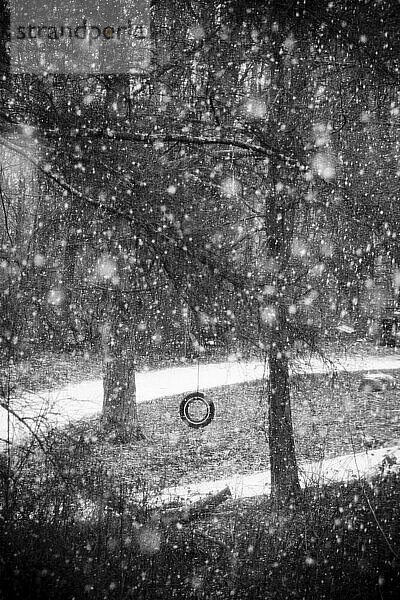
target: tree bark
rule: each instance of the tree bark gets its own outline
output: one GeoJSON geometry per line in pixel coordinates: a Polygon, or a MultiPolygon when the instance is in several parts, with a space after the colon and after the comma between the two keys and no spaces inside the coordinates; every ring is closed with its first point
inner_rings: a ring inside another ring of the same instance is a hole
{"type": "Polygon", "coordinates": [[[6,77],[8,77],[10,73],[10,66],[9,55],[7,51],[7,41],[9,38],[10,14],[8,3],[6,0],[1,0],[0,3],[0,83],[0,92],[2,101],[5,100],[3,93],[8,88],[6,77]]]}
{"type": "Polygon", "coordinates": [[[116,440],[124,442],[140,437],[136,400],[134,336],[133,327],[129,321],[129,317],[116,292],[111,294],[108,313],[102,328],[103,340],[103,367],[104,371],[103,382],[104,393],[102,421],[104,429],[110,432],[116,440]]]}
{"type": "Polygon", "coordinates": [[[64,296],[63,302],[61,308],[60,315],[61,325],[64,330],[64,334],[68,335],[71,331],[77,346],[80,339],[78,339],[79,333],[75,325],[72,305],[76,262],[78,251],[77,238],[73,224],[72,226],[74,214],[71,209],[68,215],[65,251],[64,250],[62,277],[61,282],[63,288],[64,296]]]}
{"type": "Polygon", "coordinates": [[[299,495],[300,487],[295,449],[293,427],[290,402],[289,366],[287,357],[284,331],[281,327],[278,317],[268,356],[269,373],[268,392],[269,416],[269,443],[271,478],[271,494],[279,503],[285,503],[299,495]]]}

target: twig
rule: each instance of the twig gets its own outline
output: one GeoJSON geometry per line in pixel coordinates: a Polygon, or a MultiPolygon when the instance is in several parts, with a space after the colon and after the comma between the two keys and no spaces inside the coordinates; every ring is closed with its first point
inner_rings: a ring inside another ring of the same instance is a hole
{"type": "Polygon", "coordinates": [[[363,480],[360,473],[357,462],[352,433],[350,430],[350,434],[353,448],[353,456],[357,471],[359,480],[364,497],[368,505],[375,522],[385,541],[387,546],[397,560],[400,560],[400,557],[394,549],[388,537],[382,527],[378,519],[375,511],[372,505],[366,492],[363,484],[363,480]]]}
{"type": "MultiPolygon", "coordinates": [[[[2,187],[0,181],[0,197],[2,208],[4,220],[5,229],[8,237],[11,243],[13,245],[13,241],[9,230],[8,217],[8,216],[4,200],[4,196],[2,187]]],[[[0,177],[2,177],[3,171],[2,167],[1,169],[0,167],[0,177]]]]}
{"type": "MultiPolygon", "coordinates": [[[[4,401],[0,401],[0,407],[4,409],[11,415],[24,425],[24,427],[28,430],[32,437],[38,444],[40,448],[46,456],[49,456],[47,449],[45,445],[33,428],[28,424],[24,418],[20,416],[17,412],[10,408],[4,401]]],[[[63,474],[59,468],[56,462],[50,457],[50,461],[58,472],[63,481],[67,481],[63,474]]]]}

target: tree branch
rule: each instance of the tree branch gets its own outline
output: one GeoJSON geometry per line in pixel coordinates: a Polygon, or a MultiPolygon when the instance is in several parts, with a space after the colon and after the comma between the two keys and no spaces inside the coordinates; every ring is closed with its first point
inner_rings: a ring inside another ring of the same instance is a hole
{"type": "Polygon", "coordinates": [[[103,203],[89,196],[65,181],[64,177],[51,171],[47,167],[42,165],[40,160],[35,158],[28,152],[19,146],[10,141],[0,137],[0,144],[12,151],[17,153],[22,156],[33,165],[50,180],[73,196],[90,205],[97,209],[101,209],[110,214],[126,220],[139,226],[144,234],[150,239],[160,239],[164,242],[174,247],[176,251],[183,255],[188,256],[198,263],[206,267],[216,275],[232,284],[236,289],[245,290],[248,283],[247,279],[239,274],[222,266],[220,257],[212,255],[205,250],[200,249],[184,239],[178,239],[164,232],[159,231],[158,227],[142,219],[130,209],[125,209],[103,203]]]}
{"type": "MultiPolygon", "coordinates": [[[[94,130],[87,129],[79,132],[70,131],[71,138],[83,138],[131,142],[133,143],[138,142],[152,144],[156,142],[177,143],[201,146],[227,146],[240,149],[245,150],[255,155],[278,158],[287,164],[302,170],[309,169],[304,165],[297,159],[279,152],[272,146],[266,144],[258,145],[250,141],[239,140],[234,138],[229,138],[209,136],[197,136],[188,134],[174,133],[146,133],[123,131],[117,131],[110,129],[96,129],[94,130]]],[[[48,132],[45,138],[51,138],[56,135],[59,139],[61,132],[48,132]]],[[[63,130],[62,134],[63,136],[67,133],[63,130]]]]}

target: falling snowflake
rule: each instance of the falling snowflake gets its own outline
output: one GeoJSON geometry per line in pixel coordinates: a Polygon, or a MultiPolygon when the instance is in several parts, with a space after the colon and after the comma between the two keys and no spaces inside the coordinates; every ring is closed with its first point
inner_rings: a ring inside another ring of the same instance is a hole
{"type": "Polygon", "coordinates": [[[234,177],[229,177],[224,179],[221,184],[221,188],[222,194],[228,198],[236,197],[240,195],[242,187],[239,181],[234,177]]]}
{"type": "Polygon", "coordinates": [[[39,254],[36,254],[34,257],[34,265],[37,267],[41,267],[45,265],[46,259],[43,255],[39,254]]]}
{"type": "Polygon", "coordinates": [[[328,153],[324,152],[320,152],[315,155],[312,162],[312,168],[319,176],[325,180],[330,180],[334,178],[336,174],[335,161],[333,156],[328,153]]]}
{"type": "Polygon", "coordinates": [[[140,550],[143,554],[153,554],[157,553],[160,549],[161,545],[161,534],[158,529],[144,526],[141,529],[138,534],[138,539],[137,539],[140,550]]]}
{"type": "Polygon", "coordinates": [[[57,306],[61,305],[64,299],[64,293],[61,289],[57,288],[52,288],[49,292],[47,296],[47,300],[49,304],[56,306],[57,306]]]}
{"type": "Polygon", "coordinates": [[[105,254],[97,261],[97,273],[99,278],[111,279],[115,276],[117,268],[116,262],[109,254],[105,254]]]}
{"type": "Polygon", "coordinates": [[[258,99],[250,98],[245,105],[246,113],[256,118],[262,118],[265,116],[267,109],[266,103],[262,100],[258,99]]]}
{"type": "Polygon", "coordinates": [[[265,307],[260,309],[260,314],[261,318],[266,324],[271,325],[276,321],[276,311],[274,307],[272,306],[267,306],[265,307]]]}

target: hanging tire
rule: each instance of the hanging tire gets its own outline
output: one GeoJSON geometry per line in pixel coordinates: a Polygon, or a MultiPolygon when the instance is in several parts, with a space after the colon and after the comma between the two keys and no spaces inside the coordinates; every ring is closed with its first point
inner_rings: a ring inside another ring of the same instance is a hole
{"type": "Polygon", "coordinates": [[[203,392],[194,392],[187,395],[180,404],[180,413],[181,419],[187,423],[192,428],[198,429],[207,426],[213,419],[215,415],[215,406],[212,400],[206,399],[203,392]]]}

